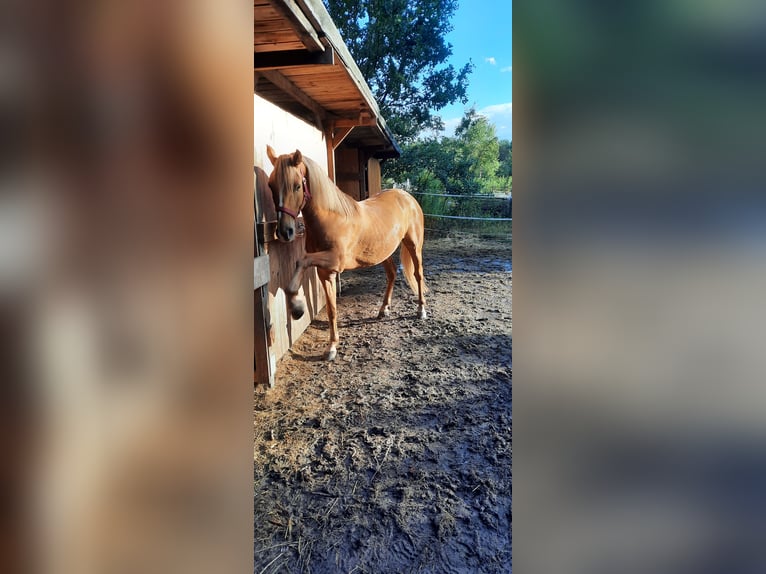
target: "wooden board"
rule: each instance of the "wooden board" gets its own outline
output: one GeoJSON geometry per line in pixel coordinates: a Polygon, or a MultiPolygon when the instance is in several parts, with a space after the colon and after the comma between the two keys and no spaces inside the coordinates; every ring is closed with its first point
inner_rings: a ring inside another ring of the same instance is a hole
{"type": "Polygon", "coordinates": [[[262,21],[273,20],[284,20],[280,13],[279,13],[271,6],[270,2],[266,2],[262,4],[256,4],[254,7],[254,21],[258,22],[262,21]]]}
{"type": "MultiPolygon", "coordinates": [[[[372,116],[372,110],[357,89],[348,71],[334,53],[334,63],[330,65],[299,65],[281,68],[279,72],[299,90],[304,93],[329,113],[341,118],[358,120],[363,113],[367,117],[372,116]]],[[[292,96],[284,95],[280,99],[278,94],[276,101],[267,95],[263,96],[281,107],[283,101],[293,100],[292,96]]]]}
{"type": "Polygon", "coordinates": [[[358,201],[365,198],[365,190],[363,187],[364,169],[360,169],[360,153],[359,149],[347,147],[342,145],[335,150],[336,183],[341,190],[358,201]]]}
{"type": "Polygon", "coordinates": [[[371,197],[379,194],[382,189],[382,182],[380,161],[375,158],[370,158],[368,161],[367,178],[368,196],[371,197]]]}
{"type": "Polygon", "coordinates": [[[290,50],[304,49],[304,45],[299,36],[296,32],[285,19],[273,11],[273,18],[260,18],[256,15],[254,19],[254,52],[268,52],[290,50]]]}
{"type": "Polygon", "coordinates": [[[304,48],[310,51],[324,51],[325,48],[320,39],[317,31],[294,0],[275,0],[268,3],[254,3],[254,46],[272,46],[282,50],[284,45],[298,43],[293,49],[299,49],[304,48]]]}
{"type": "Polygon", "coordinates": [[[270,276],[270,268],[268,255],[261,255],[254,258],[254,288],[258,288],[264,285],[268,284],[270,276]]]}
{"type": "MultiPolygon", "coordinates": [[[[270,261],[266,252],[265,243],[260,241],[256,231],[255,236],[254,281],[254,383],[273,387],[275,379],[276,363],[276,357],[271,349],[272,341],[272,321],[269,306],[268,283],[270,279],[270,261]]],[[[266,174],[260,167],[255,167],[254,206],[254,221],[256,225],[264,220],[266,213],[265,199],[269,194],[266,174]]]]}
{"type": "Polygon", "coordinates": [[[330,50],[323,52],[312,52],[304,49],[302,50],[286,50],[263,52],[256,52],[254,55],[254,70],[258,71],[269,70],[278,70],[293,67],[321,66],[333,64],[333,52],[330,50]]]}

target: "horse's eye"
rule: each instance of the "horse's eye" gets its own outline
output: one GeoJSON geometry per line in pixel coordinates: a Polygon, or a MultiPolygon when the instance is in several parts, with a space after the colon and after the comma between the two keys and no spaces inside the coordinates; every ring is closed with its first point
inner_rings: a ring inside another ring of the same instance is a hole
{"type": "Polygon", "coordinates": [[[300,186],[298,183],[295,187],[295,191],[300,191],[300,186]]]}

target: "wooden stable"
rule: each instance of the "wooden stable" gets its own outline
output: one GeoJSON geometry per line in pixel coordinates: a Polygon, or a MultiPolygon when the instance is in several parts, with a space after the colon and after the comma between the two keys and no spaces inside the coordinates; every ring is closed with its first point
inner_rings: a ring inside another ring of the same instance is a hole
{"type": "Polygon", "coordinates": [[[304,254],[303,237],[289,244],[279,243],[274,237],[276,214],[266,180],[272,168],[266,156],[266,145],[271,144],[279,154],[300,149],[306,155],[326,166],[327,173],[343,191],[360,201],[381,190],[381,160],[399,156],[400,152],[367,85],[321,0],[254,0],[254,100],[255,232],[256,240],[254,266],[255,310],[255,383],[273,385],[276,362],[292,345],[324,306],[324,295],[314,271],[306,274],[302,289],[308,305],[308,313],[299,320],[292,319],[287,310],[284,288],[290,280],[296,261],[304,254]]]}

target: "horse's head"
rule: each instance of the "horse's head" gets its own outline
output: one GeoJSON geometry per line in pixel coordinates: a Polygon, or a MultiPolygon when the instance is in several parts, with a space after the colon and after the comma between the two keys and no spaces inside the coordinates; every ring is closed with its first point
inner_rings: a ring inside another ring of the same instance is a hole
{"type": "Polygon", "coordinates": [[[269,179],[269,185],[278,214],[277,238],[288,243],[296,238],[296,222],[298,215],[310,197],[309,187],[306,178],[306,169],[301,152],[297,150],[292,154],[277,156],[272,147],[267,145],[267,154],[274,168],[269,179]]]}

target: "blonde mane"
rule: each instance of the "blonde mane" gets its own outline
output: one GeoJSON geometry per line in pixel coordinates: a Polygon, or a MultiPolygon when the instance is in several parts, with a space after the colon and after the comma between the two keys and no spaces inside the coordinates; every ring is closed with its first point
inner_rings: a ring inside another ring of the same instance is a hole
{"type": "Polygon", "coordinates": [[[310,190],[312,195],[311,202],[315,203],[317,207],[347,216],[355,216],[358,212],[358,204],[354,199],[343,192],[332,182],[318,163],[303,155],[303,161],[307,167],[310,190]]]}

